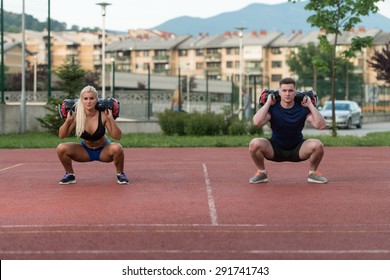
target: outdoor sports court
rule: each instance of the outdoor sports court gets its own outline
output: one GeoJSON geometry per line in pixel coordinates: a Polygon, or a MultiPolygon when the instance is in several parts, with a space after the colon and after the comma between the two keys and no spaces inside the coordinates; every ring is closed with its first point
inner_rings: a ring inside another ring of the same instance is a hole
{"type": "Polygon", "coordinates": [[[54,149],[12,150],[0,150],[0,176],[1,180],[0,197],[0,259],[117,259],[128,260],[135,259],[186,260],[209,259],[266,259],[271,260],[300,259],[363,259],[390,259],[390,147],[328,147],[319,170],[329,179],[329,184],[316,184],[306,183],[308,162],[296,163],[275,163],[266,161],[270,181],[265,184],[249,184],[248,179],[257,171],[250,159],[247,148],[187,148],[125,149],[125,170],[132,182],[128,185],[117,185],[114,164],[97,162],[85,163],[74,163],[77,184],[64,186],[57,184],[64,172],[54,149]]]}

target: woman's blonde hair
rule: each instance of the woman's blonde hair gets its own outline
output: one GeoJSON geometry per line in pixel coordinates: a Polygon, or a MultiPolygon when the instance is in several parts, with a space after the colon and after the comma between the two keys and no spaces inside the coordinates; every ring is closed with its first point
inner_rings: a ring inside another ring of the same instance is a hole
{"type": "Polygon", "coordinates": [[[92,86],[88,85],[81,90],[79,100],[77,101],[76,108],[75,113],[76,111],[76,136],[80,138],[81,134],[85,131],[85,124],[86,116],[83,103],[81,101],[82,98],[84,93],[88,93],[91,92],[95,94],[96,98],[98,98],[98,93],[96,89],[92,86]]]}

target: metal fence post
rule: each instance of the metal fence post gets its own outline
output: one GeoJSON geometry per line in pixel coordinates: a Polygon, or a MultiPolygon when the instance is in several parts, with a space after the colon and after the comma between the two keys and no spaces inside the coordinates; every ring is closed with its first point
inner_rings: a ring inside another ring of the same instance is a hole
{"type": "Polygon", "coordinates": [[[150,67],[149,63],[147,68],[148,72],[148,110],[147,108],[148,116],[148,120],[150,120],[151,114],[151,97],[150,80],[150,67]]]}

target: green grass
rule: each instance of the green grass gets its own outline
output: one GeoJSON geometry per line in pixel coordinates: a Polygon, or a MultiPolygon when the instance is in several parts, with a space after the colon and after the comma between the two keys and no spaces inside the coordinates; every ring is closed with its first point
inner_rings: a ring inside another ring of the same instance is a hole
{"type": "MultiPolygon", "coordinates": [[[[195,136],[168,136],[157,133],[138,133],[134,134],[125,134],[119,142],[126,148],[133,148],[137,147],[142,148],[171,147],[247,147],[252,138],[265,136],[250,135],[240,136],[203,136],[199,137],[195,136]]],[[[75,137],[60,139],[55,135],[48,133],[28,133],[24,134],[14,134],[0,135],[0,149],[6,149],[49,148],[55,148],[60,142],[77,142],[81,141],[75,137]]],[[[351,136],[340,136],[336,137],[328,136],[313,136],[305,135],[306,138],[316,138],[321,140],[325,146],[331,147],[342,146],[390,146],[390,132],[377,132],[375,133],[370,133],[363,137],[351,136]]]]}

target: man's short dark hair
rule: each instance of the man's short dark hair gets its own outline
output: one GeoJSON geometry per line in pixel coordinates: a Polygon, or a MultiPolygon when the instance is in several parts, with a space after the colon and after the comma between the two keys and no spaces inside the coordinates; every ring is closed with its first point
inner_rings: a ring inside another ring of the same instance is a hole
{"type": "Polygon", "coordinates": [[[293,84],[295,87],[296,83],[295,80],[292,78],[282,78],[284,79],[280,80],[279,85],[280,86],[283,84],[293,84]]]}

